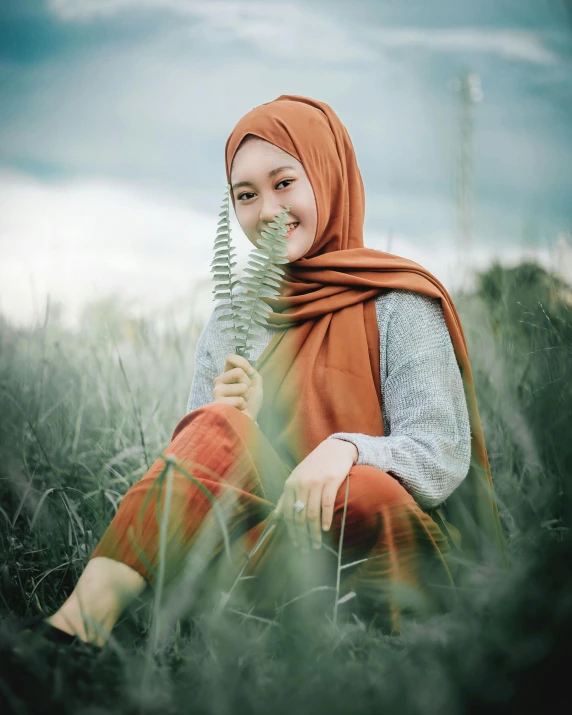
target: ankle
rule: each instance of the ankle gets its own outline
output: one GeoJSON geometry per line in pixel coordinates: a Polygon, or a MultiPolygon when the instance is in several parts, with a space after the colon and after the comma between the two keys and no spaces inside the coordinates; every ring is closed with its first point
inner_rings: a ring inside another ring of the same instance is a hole
{"type": "Polygon", "coordinates": [[[73,628],[69,620],[63,617],[60,611],[58,611],[45,619],[46,622],[64,632],[70,635],[76,635],[81,637],[79,633],[77,633],[75,628],[73,628]]]}
{"type": "Polygon", "coordinates": [[[122,612],[137,595],[145,588],[146,582],[138,572],[125,564],[105,557],[95,557],[89,560],[73,592],[57,612],[48,619],[52,625],[66,632],[77,636],[87,642],[103,645],[108,638],[111,631],[122,612]]]}
{"type": "Polygon", "coordinates": [[[110,609],[102,614],[92,614],[82,610],[72,596],[60,609],[45,620],[53,626],[71,635],[76,636],[84,642],[104,646],[117,619],[116,614],[110,609]]]}

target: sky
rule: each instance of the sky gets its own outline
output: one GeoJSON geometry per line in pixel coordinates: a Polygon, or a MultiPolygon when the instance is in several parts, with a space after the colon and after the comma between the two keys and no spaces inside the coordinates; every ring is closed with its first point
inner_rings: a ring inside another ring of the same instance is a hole
{"type": "MultiPolygon", "coordinates": [[[[209,266],[225,184],[224,145],[237,120],[252,108],[286,93],[311,96],[332,106],[350,133],[366,189],[365,245],[420,261],[452,290],[468,285],[470,276],[458,266],[481,268],[496,258],[508,264],[531,254],[548,267],[572,273],[564,242],[572,227],[572,17],[561,0],[284,0],[2,0],[0,7],[0,312],[21,325],[40,318],[48,293],[72,323],[85,303],[115,293],[143,312],[196,302],[206,314],[212,307],[209,266]],[[461,146],[470,148],[471,244],[460,243],[457,198],[461,146]],[[480,88],[470,106],[472,128],[469,143],[461,144],[459,77],[471,72],[480,88]]],[[[242,263],[252,247],[233,220],[233,238],[242,263]]]]}

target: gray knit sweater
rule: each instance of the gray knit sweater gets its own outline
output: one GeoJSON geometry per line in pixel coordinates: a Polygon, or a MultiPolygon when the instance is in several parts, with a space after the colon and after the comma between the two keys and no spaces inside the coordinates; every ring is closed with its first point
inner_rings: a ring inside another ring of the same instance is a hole
{"type": "MultiPolygon", "coordinates": [[[[469,420],[460,371],[457,364],[449,332],[446,326],[440,301],[412,291],[393,289],[379,295],[375,300],[380,339],[380,371],[383,417],[385,436],[372,436],[359,433],[334,433],[327,438],[338,438],[354,443],[359,453],[357,464],[371,465],[390,473],[409,491],[423,509],[431,508],[443,502],[468,474],[471,453],[469,420]]],[[[228,338],[220,330],[221,322],[216,320],[213,311],[198,341],[195,354],[195,370],[187,408],[188,413],[213,401],[212,389],[215,377],[222,374],[227,355],[235,351],[228,345],[228,338]]],[[[265,328],[250,356],[257,360],[277,328],[265,328]]]]}

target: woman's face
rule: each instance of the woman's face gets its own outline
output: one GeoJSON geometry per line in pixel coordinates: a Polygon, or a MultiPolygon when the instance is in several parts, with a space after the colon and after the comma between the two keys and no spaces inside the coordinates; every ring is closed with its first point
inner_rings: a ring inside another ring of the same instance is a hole
{"type": "Polygon", "coordinates": [[[243,231],[250,241],[257,247],[262,232],[279,212],[287,205],[292,204],[286,218],[287,223],[298,224],[289,229],[287,258],[290,263],[304,256],[314,243],[317,225],[317,212],[315,199],[312,187],[302,164],[291,155],[265,140],[258,138],[249,139],[236,151],[231,168],[231,189],[234,195],[236,216],[243,231]]]}

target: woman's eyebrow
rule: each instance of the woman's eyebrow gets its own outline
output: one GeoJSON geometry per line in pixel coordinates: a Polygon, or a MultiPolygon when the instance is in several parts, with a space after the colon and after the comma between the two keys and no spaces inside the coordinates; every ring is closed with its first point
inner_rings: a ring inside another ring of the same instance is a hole
{"type": "MultiPolygon", "coordinates": [[[[271,178],[277,174],[281,171],[287,169],[295,170],[297,167],[290,165],[285,165],[280,167],[273,169],[267,174],[268,178],[271,178]]],[[[243,186],[253,186],[250,182],[246,181],[242,181],[232,185],[232,189],[234,190],[243,186]]]]}

